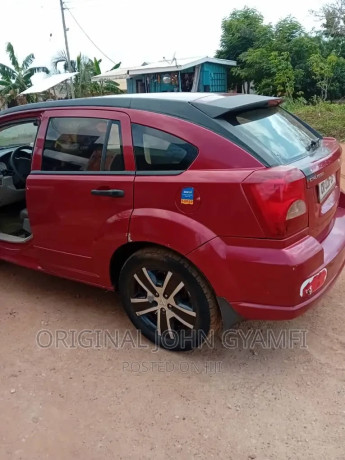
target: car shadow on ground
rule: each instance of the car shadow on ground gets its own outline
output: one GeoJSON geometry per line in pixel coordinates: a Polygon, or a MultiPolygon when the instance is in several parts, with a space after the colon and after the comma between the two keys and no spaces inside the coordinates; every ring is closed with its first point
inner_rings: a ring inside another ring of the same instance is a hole
{"type": "Polygon", "coordinates": [[[116,293],[27,269],[3,262],[0,262],[1,284],[7,287],[5,299],[9,314],[14,311],[21,316],[32,318],[37,331],[37,322],[53,333],[57,331],[101,331],[109,333],[108,343],[102,342],[105,349],[113,348],[122,348],[127,355],[131,352],[141,359],[162,361],[183,362],[195,365],[196,369],[201,369],[204,365],[209,366],[209,372],[223,371],[227,368],[248,366],[251,360],[254,366],[266,363],[266,369],[268,361],[281,362],[290,358],[294,352],[305,353],[308,349],[308,320],[306,316],[290,321],[276,322],[254,321],[245,321],[228,331],[220,331],[216,334],[211,334],[202,347],[191,352],[181,353],[159,350],[144,337],[138,333],[128,318],[121,305],[119,297],[116,293]],[[116,341],[109,339],[116,336],[116,341]]]}

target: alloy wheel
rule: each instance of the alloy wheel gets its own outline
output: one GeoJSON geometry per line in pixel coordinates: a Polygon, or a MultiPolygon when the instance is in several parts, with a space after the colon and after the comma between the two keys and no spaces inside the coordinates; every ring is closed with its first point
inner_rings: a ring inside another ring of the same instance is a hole
{"type": "Polygon", "coordinates": [[[132,290],[130,300],[133,309],[136,315],[141,318],[150,328],[155,328],[158,335],[168,337],[173,340],[176,334],[182,330],[191,331],[195,328],[196,318],[196,313],[193,308],[191,297],[184,283],[178,275],[170,271],[150,270],[144,266],[133,275],[132,290]]]}

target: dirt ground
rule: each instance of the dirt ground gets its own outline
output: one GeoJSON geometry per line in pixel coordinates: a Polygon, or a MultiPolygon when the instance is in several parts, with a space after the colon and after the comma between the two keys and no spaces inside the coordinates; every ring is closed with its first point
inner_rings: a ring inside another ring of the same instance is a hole
{"type": "Polygon", "coordinates": [[[0,262],[1,277],[0,394],[1,421],[0,428],[0,459],[51,459],[176,458],[278,459],[345,459],[345,352],[344,321],[345,271],[331,291],[316,307],[292,322],[274,323],[253,322],[243,324],[242,331],[259,330],[265,335],[270,328],[277,334],[285,330],[307,331],[305,344],[299,343],[292,349],[265,349],[259,344],[251,350],[245,348],[245,341],[238,348],[229,349],[228,342],[189,353],[177,354],[162,350],[154,352],[146,339],[127,341],[126,330],[134,331],[114,294],[13,266],[0,262]],[[66,347],[53,338],[51,347],[47,348],[51,337],[48,332],[37,335],[43,329],[55,335],[57,331],[108,330],[116,340],[115,331],[119,332],[117,343],[93,340],[93,348],[88,347],[91,335],[80,336],[75,349],[69,333],[66,347]]]}
{"type": "Polygon", "coordinates": [[[178,354],[160,350],[156,352],[145,339],[136,337],[135,332],[114,294],[0,262],[1,311],[0,360],[0,459],[38,460],[43,459],[133,459],[168,458],[284,459],[345,459],[345,272],[318,305],[303,316],[290,322],[247,322],[240,327],[242,334],[233,349],[233,341],[227,340],[191,353],[178,354]],[[265,348],[262,342],[250,347],[244,337],[257,332],[268,341],[269,334],[290,336],[291,330],[296,332],[294,347],[284,346],[265,348]],[[107,338],[102,331],[109,331],[107,338]]]}

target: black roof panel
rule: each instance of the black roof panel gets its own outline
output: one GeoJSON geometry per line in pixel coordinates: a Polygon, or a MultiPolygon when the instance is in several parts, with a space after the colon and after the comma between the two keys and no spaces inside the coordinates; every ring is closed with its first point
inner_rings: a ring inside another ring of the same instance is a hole
{"type": "Polygon", "coordinates": [[[277,98],[253,95],[228,95],[213,93],[155,93],[153,94],[139,94],[108,96],[44,102],[16,107],[0,112],[0,121],[3,116],[14,113],[27,112],[32,116],[32,112],[52,109],[73,107],[78,108],[82,107],[95,108],[133,109],[154,112],[179,118],[206,128],[228,139],[255,155],[250,149],[234,136],[225,120],[220,118],[230,111],[240,111],[257,107],[266,107],[269,101],[275,100],[281,101],[277,98]]]}
{"type": "Polygon", "coordinates": [[[187,119],[193,122],[197,111],[189,109],[195,108],[204,113],[209,117],[214,118],[221,116],[230,111],[250,108],[255,106],[266,105],[267,102],[277,98],[253,95],[226,95],[214,93],[154,93],[150,94],[138,94],[109,96],[53,101],[24,105],[5,110],[1,112],[1,116],[22,111],[41,110],[69,107],[103,107],[126,108],[156,112],[187,119]]]}

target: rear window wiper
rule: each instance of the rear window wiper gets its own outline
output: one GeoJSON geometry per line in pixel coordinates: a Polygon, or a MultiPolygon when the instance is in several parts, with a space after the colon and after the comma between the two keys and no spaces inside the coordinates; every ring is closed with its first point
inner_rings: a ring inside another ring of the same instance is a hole
{"type": "Polygon", "coordinates": [[[315,140],[312,140],[308,146],[306,147],[307,151],[314,150],[316,150],[320,145],[320,138],[319,138],[315,140]]]}

